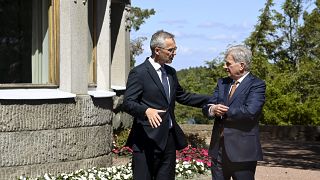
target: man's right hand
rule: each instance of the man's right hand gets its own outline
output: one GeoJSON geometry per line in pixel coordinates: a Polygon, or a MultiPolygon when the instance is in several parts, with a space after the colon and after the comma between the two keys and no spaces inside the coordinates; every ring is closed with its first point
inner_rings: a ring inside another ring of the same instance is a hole
{"type": "Polygon", "coordinates": [[[222,104],[211,104],[211,107],[209,108],[210,112],[210,114],[212,114],[216,116],[222,116],[228,111],[229,107],[222,104]]]}
{"type": "Polygon", "coordinates": [[[151,108],[148,108],[145,113],[147,117],[152,128],[157,128],[157,127],[161,125],[159,124],[163,121],[162,120],[160,116],[159,113],[165,112],[167,111],[155,109],[151,108]]]}

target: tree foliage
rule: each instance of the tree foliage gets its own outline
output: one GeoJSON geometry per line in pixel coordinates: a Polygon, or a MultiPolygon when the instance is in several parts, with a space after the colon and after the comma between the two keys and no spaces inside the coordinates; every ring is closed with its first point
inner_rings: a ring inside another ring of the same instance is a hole
{"type": "MultiPolygon", "coordinates": [[[[131,14],[130,19],[132,23],[131,25],[131,29],[130,30],[138,31],[139,30],[141,25],[145,23],[146,19],[148,19],[148,18],[156,13],[154,9],[142,9],[138,7],[131,7],[131,14]]],[[[135,39],[131,40],[130,45],[130,66],[133,67],[136,61],[135,62],[135,57],[143,53],[143,42],[148,38],[146,37],[138,37],[135,39]]]]}
{"type": "Polygon", "coordinates": [[[310,1],[294,0],[285,0],[282,6],[282,12],[278,12],[272,8],[273,4],[273,0],[268,0],[266,6],[263,10],[255,29],[247,39],[246,44],[250,46],[254,53],[255,67],[254,71],[262,77],[267,82],[267,91],[266,95],[267,99],[264,109],[264,115],[262,122],[266,124],[270,124],[287,125],[298,124],[319,125],[320,110],[319,106],[313,106],[319,103],[319,69],[319,57],[317,53],[319,49],[320,28],[319,25],[320,18],[319,13],[319,0],[315,1],[315,8],[309,13],[305,10],[303,5],[307,5],[310,1]]]}
{"type": "Polygon", "coordinates": [[[154,9],[142,9],[138,7],[131,7],[132,17],[131,15],[130,19],[132,23],[131,29],[138,31],[139,30],[141,25],[145,23],[145,20],[149,18],[150,16],[155,14],[156,13],[154,9]]]}
{"type": "MultiPolygon", "coordinates": [[[[252,73],[264,80],[267,84],[266,101],[263,111],[262,124],[285,125],[320,125],[320,59],[320,0],[284,0],[280,10],[274,9],[274,4],[273,0],[267,0],[264,8],[263,8],[253,31],[244,43],[250,47],[253,53],[252,73]],[[307,11],[307,7],[312,9],[307,11]]],[[[205,94],[211,94],[216,84],[217,79],[226,75],[223,71],[220,58],[217,58],[207,63],[207,67],[191,68],[179,71],[178,75],[181,85],[189,91],[205,94]]],[[[179,121],[184,122],[188,119],[193,118],[199,123],[209,123],[202,115],[200,110],[178,105],[176,109],[176,113],[179,121]]]]}
{"type": "MultiPolygon", "coordinates": [[[[180,84],[186,91],[201,94],[208,95],[212,95],[217,81],[219,77],[226,76],[226,74],[222,67],[221,61],[217,58],[207,63],[208,67],[203,67],[191,68],[183,70],[178,71],[177,73],[179,80],[180,84]]],[[[192,119],[199,124],[208,124],[213,123],[209,119],[203,116],[201,109],[183,105],[177,104],[175,112],[178,122],[185,123],[192,119]]]]}

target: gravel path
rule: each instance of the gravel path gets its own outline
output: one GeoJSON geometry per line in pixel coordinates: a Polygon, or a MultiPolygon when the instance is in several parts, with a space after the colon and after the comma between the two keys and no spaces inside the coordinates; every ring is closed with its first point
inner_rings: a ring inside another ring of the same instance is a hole
{"type": "MultiPolygon", "coordinates": [[[[309,142],[287,141],[272,141],[262,140],[262,145],[264,153],[264,161],[258,163],[256,174],[256,180],[315,180],[320,179],[320,142],[309,142]]],[[[211,180],[210,174],[206,175],[201,175],[193,180],[211,180]]],[[[114,158],[114,164],[122,164],[128,160],[125,158],[114,158]]]]}

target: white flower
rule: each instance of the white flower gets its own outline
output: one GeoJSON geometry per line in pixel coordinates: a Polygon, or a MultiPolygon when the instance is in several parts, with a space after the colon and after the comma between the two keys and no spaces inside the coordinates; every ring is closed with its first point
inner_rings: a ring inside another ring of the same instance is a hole
{"type": "Polygon", "coordinates": [[[26,177],[23,175],[19,177],[19,180],[26,180],[26,177]]]}
{"type": "Polygon", "coordinates": [[[90,173],[88,177],[89,179],[90,180],[92,179],[93,180],[95,179],[95,177],[93,173],[90,173]]]}
{"type": "Polygon", "coordinates": [[[44,177],[45,179],[46,180],[51,180],[51,177],[50,179],[49,174],[45,173],[44,177]]]}
{"type": "Polygon", "coordinates": [[[181,164],[186,165],[190,163],[187,161],[185,161],[181,164]]]}
{"type": "MultiPolygon", "coordinates": [[[[129,180],[133,178],[132,169],[132,164],[130,161],[127,165],[115,166],[104,168],[98,168],[94,167],[90,169],[85,170],[81,169],[69,174],[63,173],[59,176],[64,179],[81,180],[94,180],[97,178],[103,180],[129,180]]],[[[209,169],[207,169],[203,162],[198,162],[194,160],[187,162],[189,161],[176,160],[175,174],[178,179],[182,178],[191,179],[193,175],[199,173],[201,174],[209,172],[209,169]]],[[[42,177],[36,178],[35,180],[43,179],[48,180],[53,180],[57,179],[49,174],[46,174],[42,177]]],[[[31,179],[27,177],[21,176],[19,180],[24,180],[31,179]]]]}
{"type": "Polygon", "coordinates": [[[123,175],[124,179],[130,179],[131,178],[131,174],[126,174],[128,175],[124,174],[124,177],[123,175]]]}
{"type": "Polygon", "coordinates": [[[117,179],[121,180],[120,174],[118,172],[115,177],[115,179],[117,179]]]}

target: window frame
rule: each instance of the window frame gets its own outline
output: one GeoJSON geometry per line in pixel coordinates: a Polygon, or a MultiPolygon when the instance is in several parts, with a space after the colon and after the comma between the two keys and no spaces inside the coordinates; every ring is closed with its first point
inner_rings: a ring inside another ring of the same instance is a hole
{"type": "MultiPolygon", "coordinates": [[[[35,83],[29,82],[31,83],[0,83],[0,89],[6,89],[29,88],[58,88],[59,86],[59,34],[60,26],[59,28],[60,8],[60,0],[49,0],[48,3],[49,3],[48,10],[48,20],[47,18],[48,24],[48,45],[47,49],[48,53],[48,76],[47,78],[48,84],[35,83]]],[[[32,3],[36,2],[34,0],[32,3]]],[[[31,61],[31,67],[32,65],[33,61],[32,63],[31,61]]],[[[32,74],[34,73],[32,69],[32,74]]]]}

